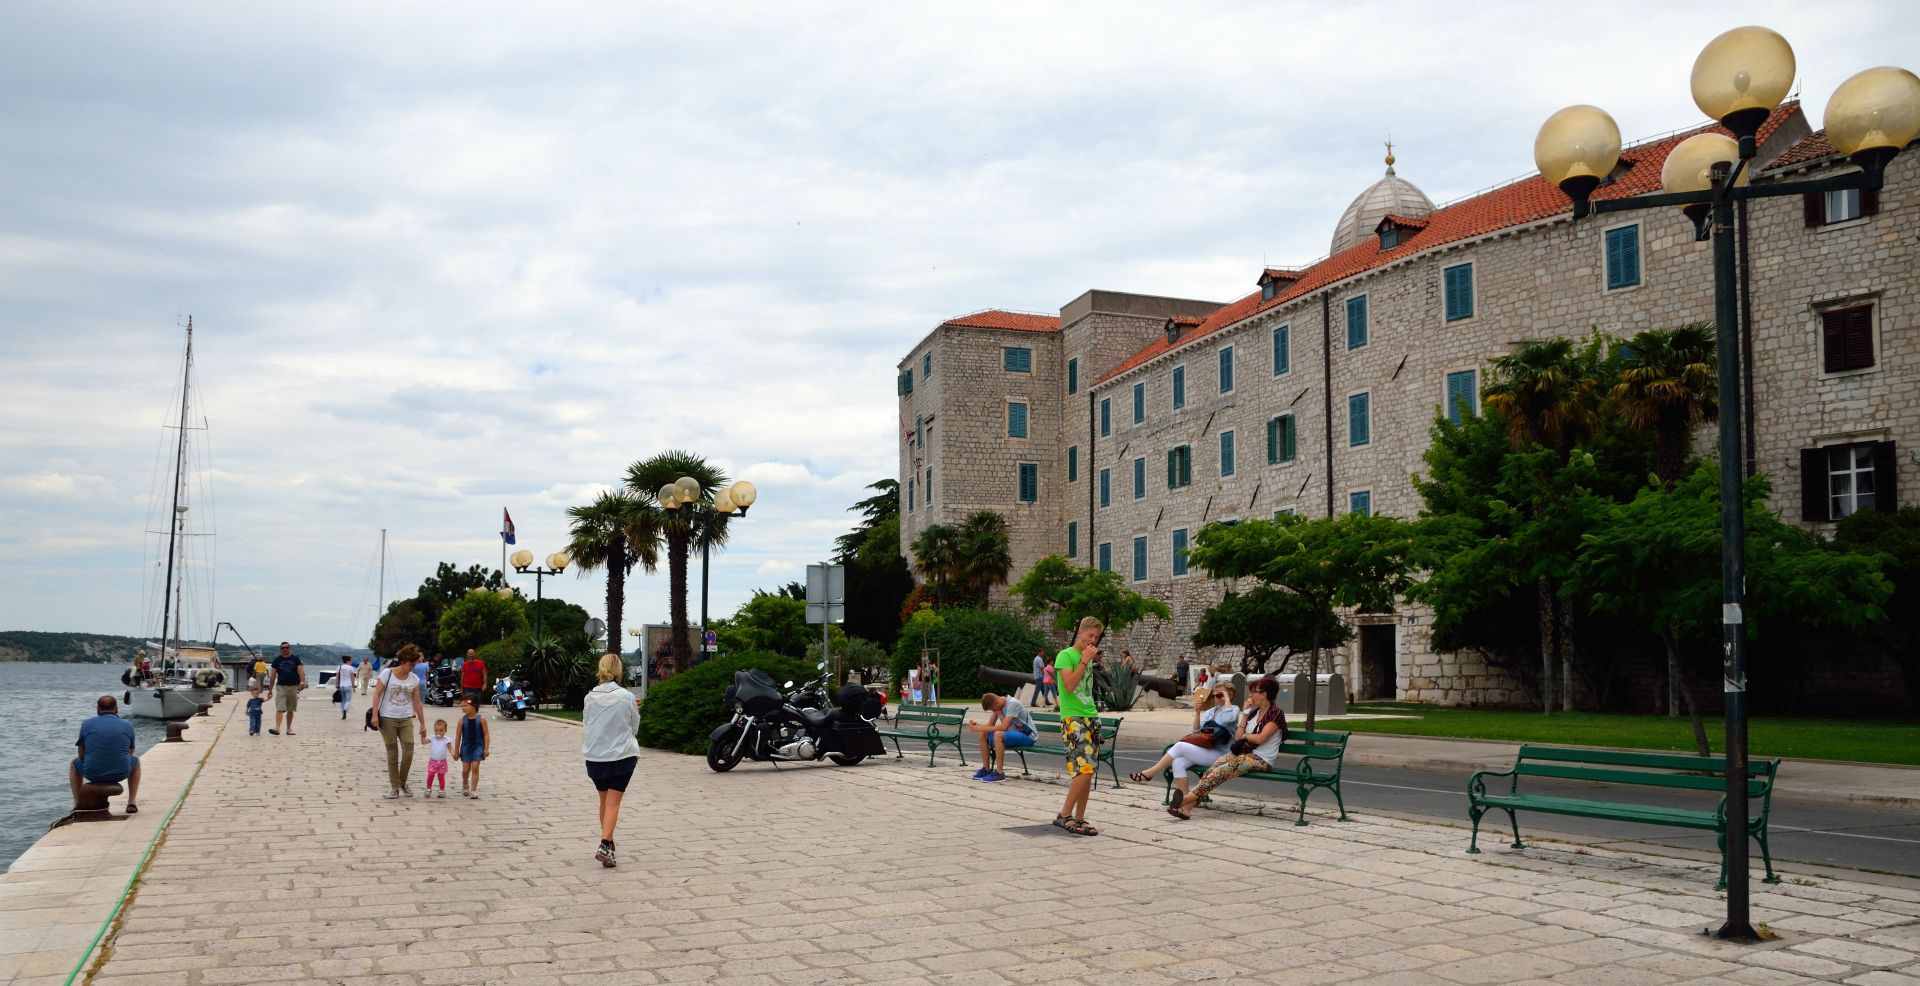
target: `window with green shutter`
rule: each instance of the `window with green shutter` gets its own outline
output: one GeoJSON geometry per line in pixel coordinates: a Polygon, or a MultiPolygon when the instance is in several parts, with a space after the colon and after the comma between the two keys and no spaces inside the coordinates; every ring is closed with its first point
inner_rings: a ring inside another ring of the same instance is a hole
{"type": "Polygon", "coordinates": [[[1349,412],[1349,444],[1351,448],[1370,444],[1370,395],[1366,393],[1352,395],[1348,398],[1349,412]]]}
{"type": "Polygon", "coordinates": [[[915,435],[914,442],[916,447],[924,447],[924,415],[917,415],[915,425],[915,435]]]}
{"type": "Polygon", "coordinates": [[[1346,309],[1347,348],[1351,350],[1361,348],[1368,344],[1369,324],[1368,299],[1366,295],[1360,295],[1347,300],[1346,309]]]}
{"type": "Polygon", "coordinates": [[[1219,462],[1220,474],[1223,478],[1234,476],[1236,468],[1236,455],[1235,432],[1231,430],[1224,430],[1219,435],[1219,462]]]}
{"type": "Polygon", "coordinates": [[[1037,463],[1020,463],[1018,469],[1018,490],[1019,500],[1023,502],[1037,502],[1038,472],[1037,463]]]}
{"type": "Polygon", "coordinates": [[[1133,459],[1133,498],[1137,500],[1145,498],[1146,493],[1146,469],[1144,456],[1133,459]]]}
{"type": "Polygon", "coordinates": [[[1285,414],[1270,419],[1267,424],[1267,455],[1270,464],[1281,464],[1293,461],[1296,455],[1295,421],[1292,414],[1285,414]]]}
{"type": "Polygon", "coordinates": [[[914,512],[916,508],[916,482],[913,478],[909,478],[906,491],[907,509],[909,513],[914,512]]]}
{"type": "Polygon", "coordinates": [[[1449,322],[1471,318],[1474,314],[1473,280],[1474,276],[1473,266],[1470,262],[1445,268],[1443,272],[1445,320],[1449,322]]]}
{"type": "Polygon", "coordinates": [[[1138,424],[1143,422],[1145,417],[1145,391],[1144,382],[1133,384],[1132,392],[1133,412],[1132,422],[1138,424]]]}
{"type": "Polygon", "coordinates": [[[1103,508],[1110,506],[1111,500],[1111,470],[1104,468],[1099,471],[1098,477],[1099,495],[1099,506],[1103,508]]]}
{"type": "Polygon", "coordinates": [[[1066,468],[1068,482],[1076,482],[1078,477],[1078,451],[1077,446],[1070,446],[1067,451],[1066,468]]]}
{"type": "Polygon", "coordinates": [[[1147,546],[1147,538],[1143,536],[1138,536],[1133,539],[1132,545],[1133,563],[1132,580],[1137,581],[1144,581],[1147,577],[1147,563],[1148,557],[1147,546]]]}
{"type": "Polygon", "coordinates": [[[1111,433],[1111,415],[1110,398],[1104,398],[1100,401],[1099,412],[1099,433],[1101,437],[1108,437],[1111,433]]]}
{"type": "Polygon", "coordinates": [[[1176,410],[1183,408],[1186,402],[1186,375],[1184,366],[1175,366],[1171,372],[1172,407],[1176,410]]]}
{"type": "Polygon", "coordinates": [[[1185,528],[1172,530],[1171,535],[1171,571],[1174,576],[1186,575],[1188,568],[1187,554],[1188,550],[1188,532],[1185,528]]]}
{"type": "Polygon", "coordinates": [[[1445,383],[1446,416],[1451,423],[1459,426],[1465,418],[1477,415],[1477,371],[1468,370],[1447,373],[1445,383]]]}
{"type": "Polygon", "coordinates": [[[1072,394],[1077,393],[1078,385],[1078,360],[1076,356],[1068,360],[1067,367],[1067,393],[1072,394]]]}
{"type": "Polygon", "coordinates": [[[1032,354],[1031,349],[1022,347],[1003,347],[1003,367],[1006,372],[1031,373],[1032,354]]]}
{"type": "Polygon", "coordinates": [[[1028,404],[1020,402],[1009,402],[1007,406],[1007,420],[1008,436],[1012,438],[1028,438],[1028,404]]]}
{"type": "Polygon", "coordinates": [[[1363,490],[1350,493],[1349,500],[1349,512],[1371,516],[1371,492],[1363,490]]]}
{"type": "Polygon", "coordinates": [[[1169,489],[1182,488],[1191,484],[1191,446],[1182,445],[1169,450],[1167,454],[1167,484],[1169,489]]]}
{"type": "Polygon", "coordinates": [[[1098,548],[1098,569],[1103,572],[1112,572],[1112,560],[1111,543],[1101,543],[1098,548]]]}
{"type": "Polygon", "coordinates": [[[1077,557],[1078,537],[1078,531],[1077,522],[1068,522],[1066,533],[1066,557],[1077,557]]]}
{"type": "Polygon", "coordinates": [[[1638,285],[1640,280],[1639,228],[1637,224],[1608,230],[1605,235],[1605,256],[1607,289],[1611,290],[1638,285]]]}
{"type": "Polygon", "coordinates": [[[1276,377],[1290,372],[1290,325],[1283,325],[1274,329],[1272,333],[1273,355],[1273,372],[1276,377]]]}
{"type": "Polygon", "coordinates": [[[913,376],[911,367],[897,375],[897,396],[910,396],[913,391],[913,376]]]}
{"type": "Polygon", "coordinates": [[[1218,355],[1219,373],[1219,392],[1223,394],[1231,392],[1234,386],[1234,364],[1233,360],[1234,348],[1230,346],[1220,348],[1218,355]]]}
{"type": "Polygon", "coordinates": [[[930,507],[934,499],[934,487],[933,470],[930,466],[925,469],[924,484],[924,497],[926,502],[930,507]]]}
{"type": "Polygon", "coordinates": [[[932,362],[931,353],[923,355],[922,361],[922,380],[930,378],[932,362]]]}

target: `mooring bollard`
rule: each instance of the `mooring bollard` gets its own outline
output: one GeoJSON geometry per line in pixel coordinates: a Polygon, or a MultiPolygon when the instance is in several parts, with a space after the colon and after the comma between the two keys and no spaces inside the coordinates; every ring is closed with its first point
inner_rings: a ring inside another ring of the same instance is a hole
{"type": "Polygon", "coordinates": [[[195,714],[200,717],[204,717],[209,716],[212,706],[206,703],[202,703],[198,705],[198,712],[195,714]]]}
{"type": "Polygon", "coordinates": [[[163,742],[185,742],[184,733],[189,727],[186,722],[168,722],[167,727],[167,739],[163,742]]]}

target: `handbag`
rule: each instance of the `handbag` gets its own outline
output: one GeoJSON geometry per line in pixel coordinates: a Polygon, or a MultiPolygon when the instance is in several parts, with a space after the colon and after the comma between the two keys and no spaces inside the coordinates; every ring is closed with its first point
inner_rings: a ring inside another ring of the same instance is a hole
{"type": "Polygon", "coordinates": [[[1213,733],[1208,729],[1201,729],[1184,737],[1179,741],[1203,748],[1212,748],[1215,744],[1213,733]]]}
{"type": "Polygon", "coordinates": [[[1255,748],[1253,741],[1243,738],[1233,742],[1230,748],[1230,752],[1234,755],[1249,755],[1255,748]]]}

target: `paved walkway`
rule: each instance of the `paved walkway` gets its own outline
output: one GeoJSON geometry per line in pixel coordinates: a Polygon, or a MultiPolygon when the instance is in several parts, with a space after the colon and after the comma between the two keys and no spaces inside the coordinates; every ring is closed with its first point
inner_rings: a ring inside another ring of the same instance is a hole
{"type": "Polygon", "coordinates": [[[950,760],[935,768],[888,760],[850,768],[750,765],[716,776],[697,758],[646,754],[622,819],[620,868],[594,864],[593,794],[577,757],[578,727],[551,721],[498,722],[482,799],[417,801],[381,801],[382,756],[375,736],[326,716],[323,703],[294,739],[225,735],[145,876],[96,982],[113,986],[311,982],[361,986],[450,983],[581,984],[1069,983],[1152,984],[1222,979],[1283,984],[1546,982],[1577,984],[1920,982],[1920,885],[1823,879],[1755,889],[1755,916],[1783,937],[1764,946],[1735,946],[1700,936],[1722,910],[1710,868],[1690,861],[1554,845],[1465,856],[1463,830],[1374,817],[1341,824],[1317,810],[1306,828],[1227,807],[1182,824],[1165,815],[1152,788],[1099,789],[1092,817],[1105,833],[1083,840],[1046,826],[1062,792],[1050,783],[974,783],[950,760]],[[236,832],[254,840],[244,860],[228,853],[236,832]]]}

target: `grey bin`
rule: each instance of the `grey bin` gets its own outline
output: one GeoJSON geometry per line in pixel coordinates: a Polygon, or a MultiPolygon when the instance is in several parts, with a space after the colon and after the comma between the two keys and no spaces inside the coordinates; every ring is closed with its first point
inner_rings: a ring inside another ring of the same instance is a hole
{"type": "Polygon", "coordinates": [[[1337,673],[1317,675],[1316,684],[1316,715],[1342,715],[1346,713],[1347,697],[1343,676],[1337,673]]]}
{"type": "Polygon", "coordinates": [[[1278,687],[1276,702],[1281,711],[1290,714],[1298,713],[1305,714],[1307,695],[1304,685],[1307,675],[1287,673],[1273,676],[1278,687]]]}

